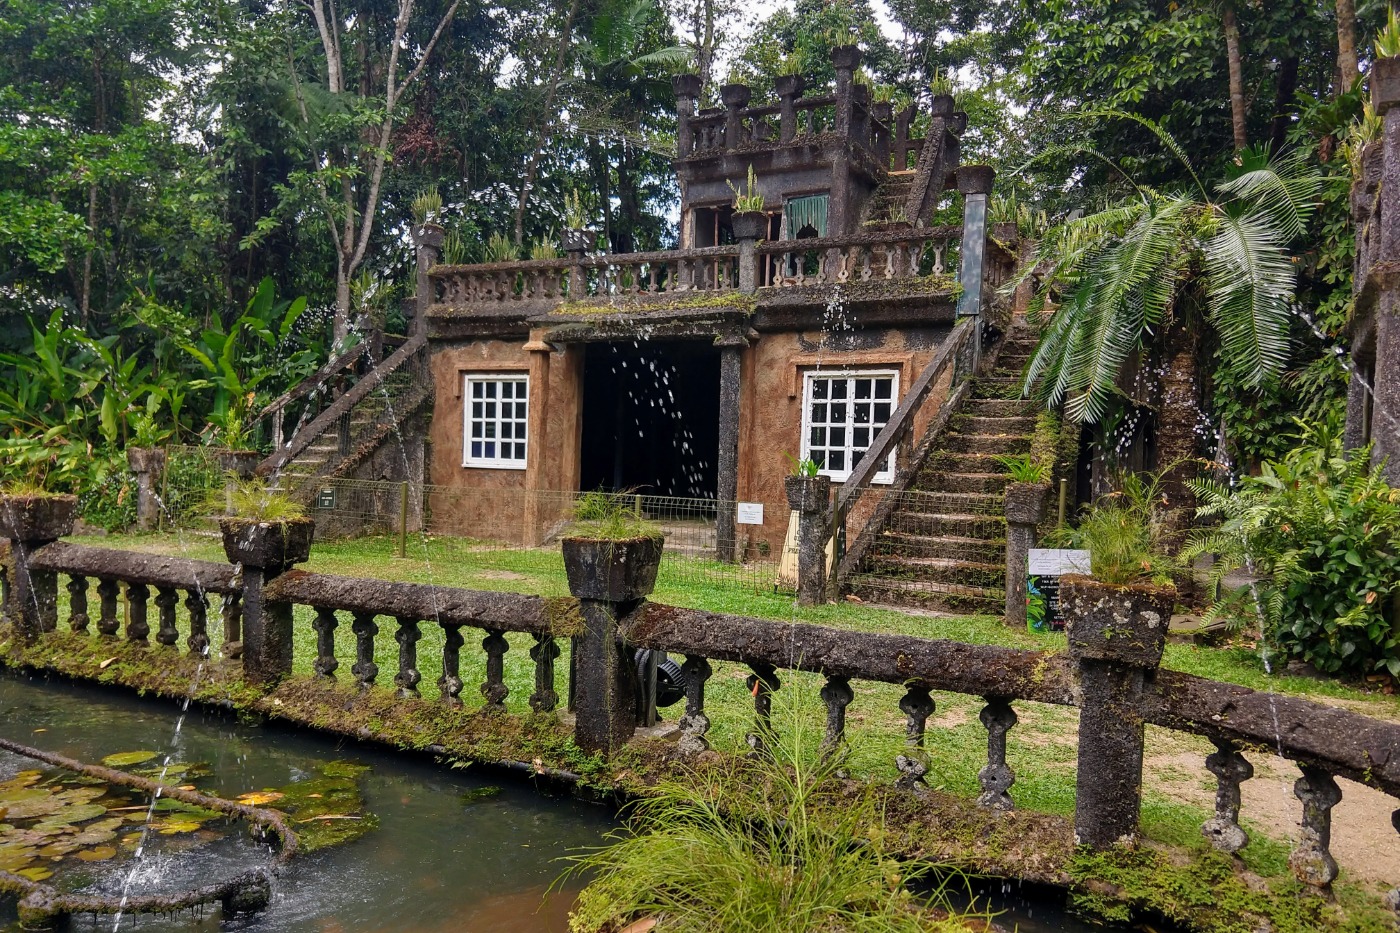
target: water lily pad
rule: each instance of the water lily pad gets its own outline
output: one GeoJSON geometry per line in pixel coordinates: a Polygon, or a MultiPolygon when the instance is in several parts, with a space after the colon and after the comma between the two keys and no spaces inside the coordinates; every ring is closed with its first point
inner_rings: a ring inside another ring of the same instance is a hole
{"type": "Polygon", "coordinates": [[[172,820],[156,824],[160,835],[173,835],[194,832],[202,827],[202,821],[188,820],[172,820]]]}
{"type": "Polygon", "coordinates": [[[241,795],[235,799],[238,803],[251,806],[262,806],[283,799],[286,795],[280,792],[272,791],[263,791],[261,792],[252,792],[241,795]]]}
{"type": "Polygon", "coordinates": [[[21,869],[14,873],[33,881],[38,882],[43,881],[53,876],[54,873],[52,869],[41,866],[33,866],[21,869]]]}
{"type": "Polygon", "coordinates": [[[108,809],[99,804],[83,803],[73,805],[63,806],[36,827],[46,829],[53,826],[67,827],[73,824],[87,821],[106,814],[108,809]]]}
{"type": "Polygon", "coordinates": [[[79,852],[76,857],[80,860],[88,862],[104,861],[113,858],[116,854],[116,850],[114,847],[105,845],[79,852]]]}
{"type": "Polygon", "coordinates": [[[159,753],[152,751],[132,751],[105,756],[102,760],[103,765],[114,768],[123,768],[145,763],[158,757],[159,753]]]}
{"type": "Polygon", "coordinates": [[[12,842],[0,841],[0,871],[15,872],[31,864],[39,856],[36,848],[12,842]]]}

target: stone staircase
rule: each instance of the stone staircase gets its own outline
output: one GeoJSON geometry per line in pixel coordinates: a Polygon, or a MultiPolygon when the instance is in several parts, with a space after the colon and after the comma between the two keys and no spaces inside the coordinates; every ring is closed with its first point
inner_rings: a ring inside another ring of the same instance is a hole
{"type": "Polygon", "coordinates": [[[426,347],[421,338],[414,338],[377,366],[295,432],[284,449],[275,452],[257,468],[260,475],[275,476],[278,486],[300,501],[309,503],[328,480],[347,477],[406,426],[408,420],[433,400],[428,376],[426,347]]]}
{"type": "Polygon", "coordinates": [[[1019,399],[1021,376],[1036,344],[1036,336],[1023,324],[1003,339],[992,372],[975,380],[967,397],[907,490],[889,492],[895,501],[857,570],[848,580],[850,590],[865,599],[944,611],[1000,614],[1004,610],[1005,550],[1004,490],[1010,479],[997,456],[1029,453],[1038,410],[1036,401],[1019,399]]]}
{"type": "Polygon", "coordinates": [[[901,172],[891,172],[868,200],[865,212],[862,218],[861,232],[883,232],[898,224],[904,227],[905,215],[905,205],[911,188],[914,172],[910,170],[901,172]]]}

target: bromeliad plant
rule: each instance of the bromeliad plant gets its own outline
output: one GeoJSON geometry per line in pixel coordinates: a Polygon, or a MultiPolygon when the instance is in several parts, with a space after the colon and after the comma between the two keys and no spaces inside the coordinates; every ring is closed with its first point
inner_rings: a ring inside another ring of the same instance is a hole
{"type": "Polygon", "coordinates": [[[745,185],[741,187],[736,186],[731,182],[727,182],[734,195],[733,207],[735,212],[740,214],[762,212],[765,206],[765,197],[758,191],[754,166],[750,164],[745,185]]]}
{"type": "Polygon", "coordinates": [[[1255,578],[1253,582],[1222,594],[1208,614],[1208,619],[1225,618],[1239,625],[1257,625],[1268,647],[1285,660],[1301,660],[1326,673],[1363,676],[1381,673],[1400,678],[1400,490],[1388,487],[1363,451],[1344,452],[1336,421],[1303,432],[1296,447],[1280,459],[1264,462],[1259,475],[1242,477],[1234,487],[1208,480],[1194,483],[1201,517],[1219,521],[1217,528],[1197,532],[1182,553],[1183,561],[1213,553],[1212,583],[1221,588],[1227,576],[1243,569],[1255,578]]]}
{"type": "Polygon", "coordinates": [[[1205,300],[1204,322],[1255,387],[1278,375],[1287,362],[1296,272],[1288,247],[1303,234],[1313,212],[1322,181],[1299,154],[1274,158],[1256,150],[1245,150],[1230,177],[1210,191],[1174,139],[1152,120],[1120,112],[1094,112],[1082,117],[1129,119],[1150,128],[1182,163],[1193,183],[1189,191],[1165,192],[1137,186],[1135,195],[1096,213],[1060,224],[1046,233],[1028,270],[1049,268],[1029,310],[1032,317],[1045,323],[1042,338],[1025,376],[1024,389],[1081,422],[1096,422],[1106,414],[1118,390],[1119,375],[1132,353],[1146,348],[1174,317],[1196,302],[1177,301],[1187,289],[1200,288],[1205,300]]]}

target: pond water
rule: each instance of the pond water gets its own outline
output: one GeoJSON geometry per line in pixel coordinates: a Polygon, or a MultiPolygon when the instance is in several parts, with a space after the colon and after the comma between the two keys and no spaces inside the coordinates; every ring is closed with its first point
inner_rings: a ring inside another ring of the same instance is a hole
{"type": "MultiPolygon", "coordinates": [[[[178,737],[174,736],[175,704],[110,690],[0,670],[0,735],[86,762],[141,748],[171,753],[181,762],[206,762],[212,774],[198,781],[199,790],[227,798],[315,778],[324,766],[350,761],[369,767],[359,779],[365,808],[379,819],[377,829],[353,841],[296,857],[279,878],[269,911],[221,925],[218,909],[172,918],[126,918],[121,929],[156,931],[245,930],[258,933],[564,933],[573,890],[546,896],[563,867],[558,860],[572,849],[597,844],[614,824],[612,811],[565,796],[550,796],[520,780],[453,770],[426,760],[284,728],[240,724],[235,717],[192,707],[178,737]]],[[[236,833],[183,859],[176,853],[159,854],[146,865],[143,880],[166,890],[216,882],[266,858],[264,852],[236,833]]],[[[996,883],[979,889],[979,898],[989,899],[1002,927],[1024,933],[1101,933],[1115,928],[1083,923],[1048,899],[1021,896],[1019,886],[996,883]]],[[[121,890],[130,862],[94,883],[95,890],[121,890]]],[[[0,779],[33,764],[7,755],[0,762],[0,779]]],[[[112,930],[112,921],[75,918],[76,930],[112,930]]],[[[0,905],[0,930],[8,933],[15,919],[11,905],[0,905]]]]}

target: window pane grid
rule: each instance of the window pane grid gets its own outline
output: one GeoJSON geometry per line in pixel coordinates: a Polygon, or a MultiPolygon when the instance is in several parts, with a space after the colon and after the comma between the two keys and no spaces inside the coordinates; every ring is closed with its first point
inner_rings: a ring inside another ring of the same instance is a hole
{"type": "MultiPolygon", "coordinates": [[[[807,390],[804,407],[803,454],[816,463],[821,473],[844,482],[859,463],[864,453],[890,418],[896,393],[896,374],[888,372],[809,374],[806,381],[807,390]]],[[[874,480],[889,483],[893,478],[893,454],[874,480]]]]}
{"type": "Polygon", "coordinates": [[[466,394],[469,402],[464,411],[465,423],[464,466],[524,469],[526,465],[528,411],[528,377],[466,376],[466,394]]]}

